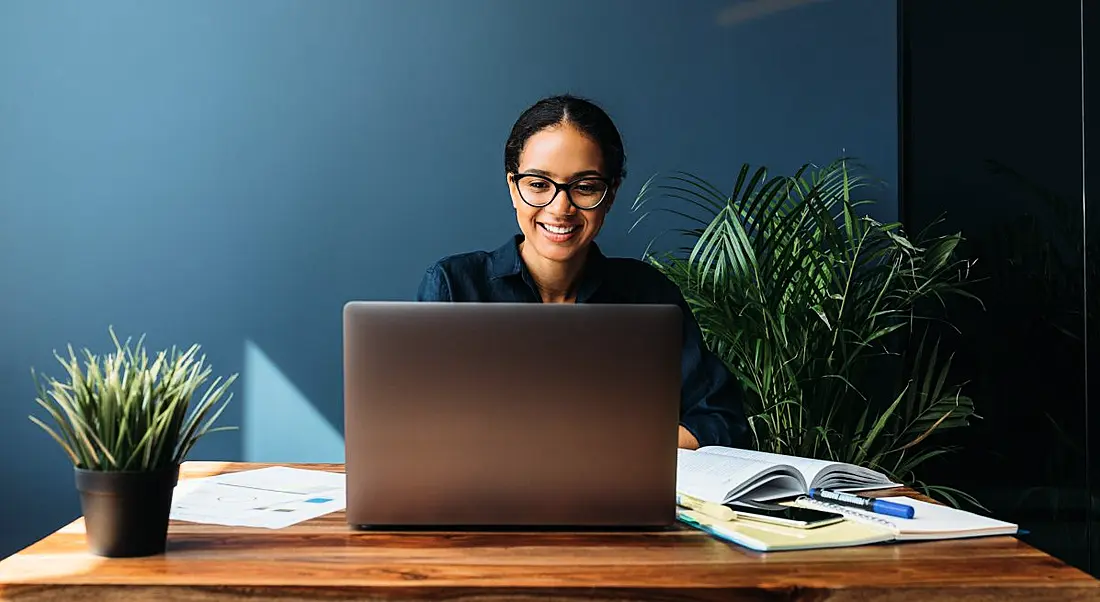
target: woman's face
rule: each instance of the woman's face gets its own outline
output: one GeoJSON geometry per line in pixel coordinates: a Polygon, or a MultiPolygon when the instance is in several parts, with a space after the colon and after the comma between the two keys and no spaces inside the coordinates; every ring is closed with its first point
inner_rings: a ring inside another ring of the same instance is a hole
{"type": "MultiPolygon", "coordinates": [[[[583,258],[588,246],[601,229],[606,214],[614,199],[615,190],[612,186],[595,209],[582,210],[571,204],[564,188],[558,192],[551,203],[543,207],[534,207],[525,202],[510,173],[508,182],[513,206],[516,210],[518,223],[525,238],[525,248],[529,246],[539,256],[547,260],[566,262],[576,258],[583,258]]],[[[519,158],[519,174],[539,174],[560,184],[571,183],[590,176],[604,177],[602,154],[598,145],[570,124],[560,124],[537,132],[527,140],[519,158]]],[[[596,194],[597,188],[582,186],[573,193],[574,200],[583,205],[583,196],[596,194]]],[[[554,189],[543,181],[524,186],[525,196],[534,199],[533,186],[539,186],[551,195],[554,189]]]]}

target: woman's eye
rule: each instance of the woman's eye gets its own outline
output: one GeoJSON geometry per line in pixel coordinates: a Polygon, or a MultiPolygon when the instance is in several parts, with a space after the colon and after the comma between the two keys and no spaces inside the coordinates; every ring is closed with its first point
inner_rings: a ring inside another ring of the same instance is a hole
{"type": "Polygon", "coordinates": [[[576,193],[586,196],[599,196],[604,193],[605,188],[602,184],[585,182],[576,185],[574,189],[576,193]]]}

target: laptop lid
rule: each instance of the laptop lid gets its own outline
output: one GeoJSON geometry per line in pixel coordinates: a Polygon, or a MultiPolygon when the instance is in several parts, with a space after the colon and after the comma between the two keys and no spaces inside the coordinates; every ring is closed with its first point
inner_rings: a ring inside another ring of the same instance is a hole
{"type": "Polygon", "coordinates": [[[344,308],[345,429],[348,523],[361,526],[650,526],[670,524],[674,520],[677,433],[681,388],[681,311],[672,305],[643,305],[378,302],[350,302],[344,308]]]}

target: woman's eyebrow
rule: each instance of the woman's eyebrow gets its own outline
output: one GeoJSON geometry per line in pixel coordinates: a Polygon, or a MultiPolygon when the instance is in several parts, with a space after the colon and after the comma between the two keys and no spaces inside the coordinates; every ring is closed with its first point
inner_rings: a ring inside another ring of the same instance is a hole
{"type": "MultiPolygon", "coordinates": [[[[587,176],[595,176],[602,177],[602,173],[597,170],[585,170],[573,174],[573,175],[566,179],[566,181],[570,181],[587,176]]],[[[544,177],[553,178],[553,174],[544,170],[533,168],[532,169],[522,170],[521,173],[544,176],[544,177]]]]}
{"type": "Polygon", "coordinates": [[[602,177],[602,173],[597,170],[587,170],[579,172],[572,175],[570,179],[571,180],[586,176],[595,176],[602,177]]]}
{"type": "Polygon", "coordinates": [[[538,169],[528,169],[526,170],[521,170],[520,174],[521,173],[527,174],[538,175],[548,177],[552,177],[551,173],[544,170],[538,169]]]}

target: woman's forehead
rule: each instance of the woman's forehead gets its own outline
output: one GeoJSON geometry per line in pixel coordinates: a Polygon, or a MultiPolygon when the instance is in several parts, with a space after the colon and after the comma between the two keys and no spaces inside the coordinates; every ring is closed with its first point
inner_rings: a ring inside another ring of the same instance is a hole
{"type": "Polygon", "coordinates": [[[587,172],[602,173],[603,163],[600,147],[587,136],[572,127],[564,126],[557,126],[543,130],[531,136],[527,141],[520,156],[520,171],[537,170],[553,177],[568,178],[587,172]]]}

